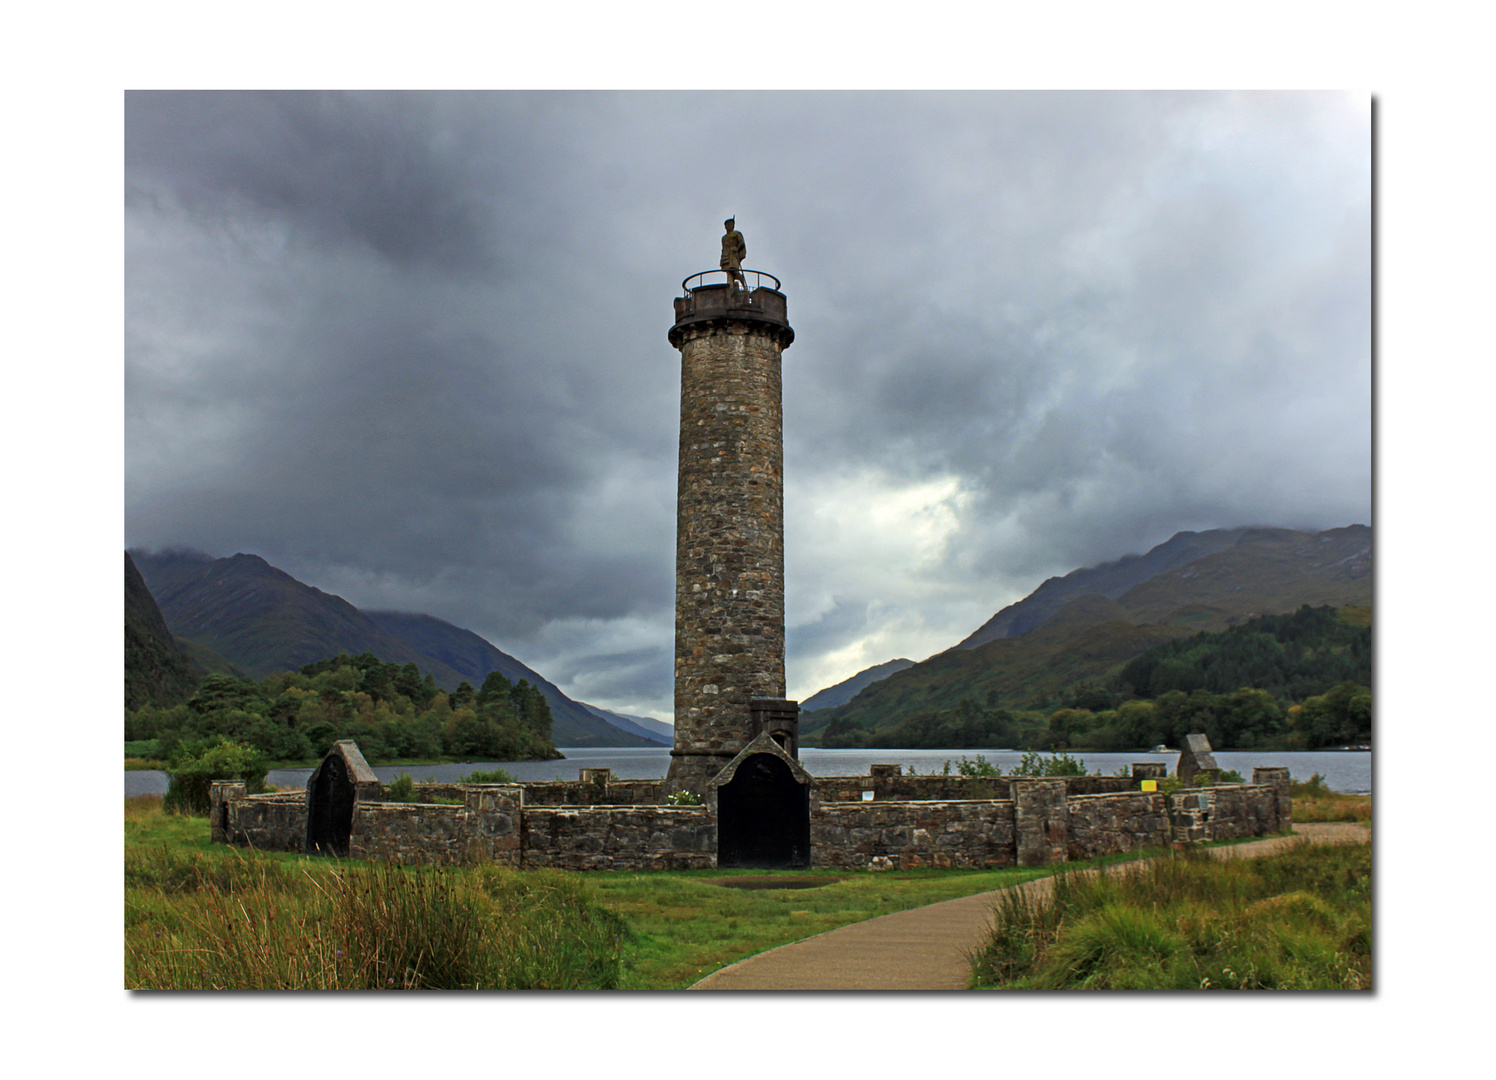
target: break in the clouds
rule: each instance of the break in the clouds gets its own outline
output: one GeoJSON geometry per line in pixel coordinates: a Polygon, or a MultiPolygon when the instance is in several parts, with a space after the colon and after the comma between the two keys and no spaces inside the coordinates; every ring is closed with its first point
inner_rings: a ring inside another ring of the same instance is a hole
{"type": "Polygon", "coordinates": [[[131,546],[189,545],[221,556],[247,550],[362,607],[425,611],[477,631],[589,703],[669,718],[679,357],[665,339],[682,278],[716,264],[722,218],[735,213],[753,267],[781,277],[797,339],[784,356],[789,696],[802,698],[873,663],[946,649],[1048,576],[1151,547],[1180,530],[1258,524],[1321,528],[1371,520],[1370,103],[1335,93],[148,93],[126,95],[126,539],[131,546]]]}

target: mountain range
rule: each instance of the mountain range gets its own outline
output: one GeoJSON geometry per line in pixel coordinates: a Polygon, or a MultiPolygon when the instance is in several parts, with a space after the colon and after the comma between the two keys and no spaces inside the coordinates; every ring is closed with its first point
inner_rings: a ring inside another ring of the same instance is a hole
{"type": "Polygon", "coordinates": [[[890,675],[914,665],[912,660],[900,658],[863,670],[850,678],[818,692],[801,703],[802,712],[834,707],[848,702],[865,687],[890,675]]]}
{"type": "Polygon", "coordinates": [[[1303,605],[1370,606],[1372,602],[1372,530],[1360,524],[1316,533],[1260,527],[1180,533],[1141,556],[1131,556],[1046,581],[1026,598],[999,611],[978,630],[949,650],[884,676],[875,676],[845,702],[805,716],[801,734],[814,746],[816,733],[837,719],[875,730],[886,728],[920,711],[953,709],[963,698],[991,707],[1042,709],[1051,707],[1066,689],[1111,678],[1128,659],[1159,643],[1204,631],[1221,630],[1260,615],[1291,612],[1303,605]]]}
{"type": "MultiPolygon", "coordinates": [[[[814,746],[816,733],[838,717],[872,728],[885,727],[917,711],[953,708],[964,698],[1011,708],[1045,708],[1069,687],[1108,678],[1137,653],[1171,639],[1309,605],[1370,606],[1372,599],[1372,530],[1361,524],[1316,533],[1259,526],[1181,533],[1148,551],[1046,580],[1026,598],[1004,608],[957,645],[920,663],[900,658],[875,666],[804,700],[802,734],[814,746]]],[[[477,687],[492,670],[539,687],[551,707],[558,746],[669,746],[674,729],[658,720],[615,713],[570,699],[548,680],[471,631],[426,614],[359,610],[345,600],[298,581],[254,554],[217,558],[189,550],[126,552],[127,627],[127,700],[147,702],[179,691],[189,671],[216,671],[259,678],[337,655],[369,652],[387,661],[414,663],[448,691],[464,680],[477,687]]]]}
{"type": "Polygon", "coordinates": [[[626,717],[570,699],[552,683],[474,633],[429,615],[386,611],[361,611],[341,598],[301,582],[256,555],[240,553],[224,559],[185,549],[126,552],[142,580],[171,633],[191,653],[194,648],[212,651],[243,674],[259,679],[340,654],[372,653],[385,662],[414,663],[449,692],[465,680],[476,688],[496,669],[513,683],[525,678],[544,694],[552,712],[554,741],[561,746],[647,746],[671,744],[668,725],[626,717]]]}

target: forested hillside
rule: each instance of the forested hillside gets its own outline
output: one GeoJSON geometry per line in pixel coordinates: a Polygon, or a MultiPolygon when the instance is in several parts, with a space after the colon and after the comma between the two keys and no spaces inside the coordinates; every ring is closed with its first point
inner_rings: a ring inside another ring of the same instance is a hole
{"type": "Polygon", "coordinates": [[[185,701],[193,692],[204,673],[176,643],[150,592],[130,555],[125,552],[124,693],[126,710],[149,705],[172,705],[185,701]]]}
{"type": "MultiPolygon", "coordinates": [[[[1245,528],[1180,534],[1144,555],[1049,579],[1024,600],[1006,608],[960,645],[870,684],[843,705],[809,714],[801,728],[804,745],[912,737],[902,725],[918,723],[925,732],[932,720],[956,709],[1004,710],[1015,717],[1030,713],[1025,738],[1032,738],[1033,718],[1067,706],[1076,686],[1105,686],[1130,662],[1156,646],[1200,632],[1218,632],[1265,615],[1293,612],[1304,604],[1369,609],[1372,586],[1372,532],[1366,526],[1356,525],[1315,533],[1273,528],[1245,528]]],[[[1011,725],[988,723],[988,738],[1019,740],[1011,725]]],[[[1159,661],[1168,680],[1188,661],[1174,656],[1159,661]]],[[[1229,684],[1229,659],[1210,684],[1238,690],[1229,684]]]]}
{"type": "MultiPolygon", "coordinates": [[[[850,708],[836,709],[814,741],[825,747],[991,748],[1121,750],[1146,748],[1160,743],[1177,747],[1188,732],[1204,731],[1217,749],[1264,747],[1305,748],[1368,742],[1371,737],[1372,648],[1369,608],[1306,607],[1293,614],[1262,617],[1221,632],[1207,632],[1164,642],[1047,692],[1047,700],[1038,708],[1006,703],[996,687],[981,697],[968,695],[946,708],[913,708],[879,723],[866,722],[850,708]]],[[[1003,648],[1015,653],[1024,648],[1031,663],[1043,668],[1042,640],[991,641],[974,652],[1003,648]]],[[[1083,636],[1066,648],[1050,654],[1049,671],[1077,669],[1062,662],[1095,638],[1083,636]]],[[[973,653],[955,649],[942,657],[954,666],[973,653]]],[[[1021,684],[1033,687],[1037,675],[1027,671],[1021,684]]]]}
{"type": "Polygon", "coordinates": [[[130,551],[171,632],[203,669],[223,674],[261,678],[280,672],[295,671],[330,656],[371,654],[402,665],[413,664],[433,676],[436,686],[451,693],[464,681],[479,685],[494,670],[513,682],[526,681],[544,695],[552,711],[555,738],[570,746],[659,746],[660,738],[640,732],[634,723],[622,728],[608,721],[609,714],[575,701],[531,669],[472,632],[425,614],[359,610],[342,598],[307,585],[255,555],[243,553],[220,559],[191,550],[130,551]]]}
{"type": "Polygon", "coordinates": [[[152,757],[166,758],[183,742],[227,737],[254,748],[268,760],[303,760],[318,757],[338,739],[355,739],[370,763],[393,759],[519,760],[560,758],[552,739],[552,718],[544,696],[526,681],[513,683],[496,671],[476,690],[465,682],[449,695],[413,664],[387,663],[368,653],[353,658],[345,654],[310,665],[295,673],[278,673],[257,681],[221,675],[208,675],[188,702],[171,707],[146,707],[126,713],[126,742],[152,741],[152,757]]]}

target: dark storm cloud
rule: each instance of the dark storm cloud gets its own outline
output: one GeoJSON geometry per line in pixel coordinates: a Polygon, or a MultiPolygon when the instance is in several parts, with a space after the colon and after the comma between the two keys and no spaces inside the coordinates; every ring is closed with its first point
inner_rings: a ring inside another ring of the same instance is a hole
{"type": "Polygon", "coordinates": [[[312,244],[356,243],[402,266],[431,265],[454,271],[487,270],[493,266],[492,240],[481,193],[466,183],[466,163],[447,156],[463,135],[447,126],[451,118],[436,95],[341,94],[292,92],[264,93],[136,92],[126,97],[127,201],[137,205],[165,188],[207,227],[247,214],[280,217],[312,244]]]}
{"type": "Polygon", "coordinates": [[[678,357],[665,341],[670,297],[687,274],[714,266],[721,218],[735,212],[754,266],[783,278],[798,339],[785,356],[787,499],[792,693],[805,694],[896,654],[918,658],[953,642],[1046,576],[1150,547],[1180,529],[1259,523],[1325,527],[1370,519],[1369,137],[1365,115],[1341,95],[1103,94],[131,93],[126,100],[126,276],[127,542],[192,545],[221,555],[247,549],[361,605],[427,611],[474,629],[591,701],[637,712],[669,710],[678,357]]]}

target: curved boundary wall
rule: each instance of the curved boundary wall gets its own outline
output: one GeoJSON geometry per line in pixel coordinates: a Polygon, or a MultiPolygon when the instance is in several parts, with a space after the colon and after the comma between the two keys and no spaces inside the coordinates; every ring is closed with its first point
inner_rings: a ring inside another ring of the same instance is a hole
{"type": "MultiPolygon", "coordinates": [[[[1290,779],[1286,768],[1257,768],[1250,784],[1215,784],[1163,793],[1138,789],[1160,775],[1152,765],[1135,767],[1133,777],[1012,778],[902,777],[897,766],[876,766],[869,776],[816,778],[811,794],[811,866],[823,868],[863,869],[1043,865],[1150,847],[1274,834],[1291,828],[1290,779]]],[[[361,790],[355,803],[349,857],[454,864],[490,861],[518,868],[545,867],[572,870],[706,869],[716,865],[717,835],[714,807],[661,805],[663,781],[614,781],[605,770],[587,770],[582,780],[527,784],[417,784],[417,798],[461,801],[387,802],[361,790]]],[[[265,850],[306,851],[309,794],[298,791],[247,796],[243,781],[216,781],[212,787],[212,840],[265,850]]]]}

